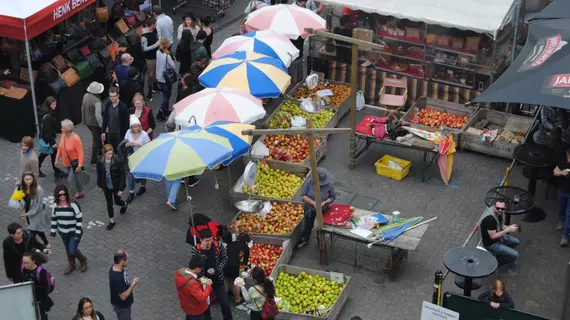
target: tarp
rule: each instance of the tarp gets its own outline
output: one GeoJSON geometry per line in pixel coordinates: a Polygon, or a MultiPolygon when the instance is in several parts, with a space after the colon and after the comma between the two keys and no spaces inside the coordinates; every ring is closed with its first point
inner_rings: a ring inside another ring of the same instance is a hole
{"type": "Polygon", "coordinates": [[[477,98],[470,103],[485,102],[499,102],[524,103],[559,107],[570,109],[570,20],[566,19],[531,20],[527,41],[521,52],[505,73],[477,98]]]}
{"type": "Polygon", "coordinates": [[[531,20],[544,19],[570,18],[570,1],[566,0],[555,0],[545,8],[534,16],[531,20]]]}
{"type": "Polygon", "coordinates": [[[31,39],[77,13],[95,1],[96,0],[0,0],[0,37],[7,37],[22,40],[31,39]]]}
{"type": "Polygon", "coordinates": [[[368,13],[376,13],[387,16],[391,16],[401,19],[408,19],[414,21],[419,21],[431,24],[490,34],[495,38],[498,30],[509,20],[513,9],[519,0],[349,0],[322,0],[326,4],[330,4],[348,7],[353,10],[361,10],[368,13]]]}

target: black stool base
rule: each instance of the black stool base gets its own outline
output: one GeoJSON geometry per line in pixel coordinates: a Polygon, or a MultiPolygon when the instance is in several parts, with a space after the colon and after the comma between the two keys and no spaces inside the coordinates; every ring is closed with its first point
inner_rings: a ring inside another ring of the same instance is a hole
{"type": "Polygon", "coordinates": [[[542,209],[538,207],[534,207],[534,208],[527,212],[522,220],[522,221],[532,223],[536,223],[545,220],[546,216],[546,212],[542,209]]]}
{"type": "Polygon", "coordinates": [[[456,276],[454,283],[460,288],[464,290],[464,295],[467,296],[471,296],[471,292],[478,289],[482,287],[482,286],[481,282],[474,280],[476,279],[472,279],[471,283],[470,288],[466,288],[466,284],[465,277],[460,276],[456,276]]]}

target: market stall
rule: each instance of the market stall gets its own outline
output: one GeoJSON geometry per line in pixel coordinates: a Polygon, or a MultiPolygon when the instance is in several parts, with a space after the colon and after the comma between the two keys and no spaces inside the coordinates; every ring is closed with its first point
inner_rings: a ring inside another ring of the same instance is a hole
{"type": "MultiPolygon", "coordinates": [[[[326,0],[330,20],[334,26],[342,18],[342,25],[329,29],[335,33],[385,45],[383,50],[367,50],[363,48],[358,52],[359,70],[357,78],[367,104],[380,105],[380,90],[386,77],[406,79],[410,101],[415,101],[420,95],[460,103],[464,103],[479,95],[510,63],[515,30],[518,1],[493,2],[488,0],[470,1],[412,1],[405,2],[389,0],[360,0],[348,2],[339,0],[326,0]]],[[[313,66],[309,63],[311,69],[320,62],[320,69],[327,69],[329,79],[348,82],[351,56],[350,44],[312,36],[310,46],[313,66]]]]}

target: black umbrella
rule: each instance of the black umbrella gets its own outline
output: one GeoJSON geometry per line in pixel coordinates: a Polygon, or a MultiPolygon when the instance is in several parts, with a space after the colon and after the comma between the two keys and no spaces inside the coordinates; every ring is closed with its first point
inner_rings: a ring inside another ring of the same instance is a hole
{"type": "MultiPolygon", "coordinates": [[[[520,54],[504,74],[477,98],[471,103],[484,102],[502,102],[523,103],[555,106],[570,109],[570,19],[553,17],[551,18],[534,19],[530,24],[528,39],[520,54]]],[[[570,7],[565,1],[557,0],[563,6],[570,7]]],[[[570,15],[569,9],[558,16],[570,15]]],[[[542,12],[538,14],[543,17],[547,15],[542,12]]]]}

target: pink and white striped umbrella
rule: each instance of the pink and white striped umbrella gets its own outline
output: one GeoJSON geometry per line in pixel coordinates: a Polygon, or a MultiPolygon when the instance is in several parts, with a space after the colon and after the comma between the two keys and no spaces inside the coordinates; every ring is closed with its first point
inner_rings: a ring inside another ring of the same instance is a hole
{"type": "Polygon", "coordinates": [[[186,128],[195,124],[202,126],[210,124],[217,121],[223,121],[239,123],[251,123],[264,117],[266,113],[261,100],[256,98],[249,93],[244,91],[231,88],[207,88],[199,92],[191,95],[176,103],[174,107],[176,125],[186,128]]]}
{"type": "Polygon", "coordinates": [[[326,21],[320,16],[308,9],[292,5],[279,4],[279,5],[268,6],[255,11],[249,14],[245,24],[247,29],[251,31],[266,30],[270,30],[276,33],[284,35],[292,39],[296,39],[300,36],[306,39],[309,35],[304,28],[312,28],[316,30],[326,30],[326,21]]]}

